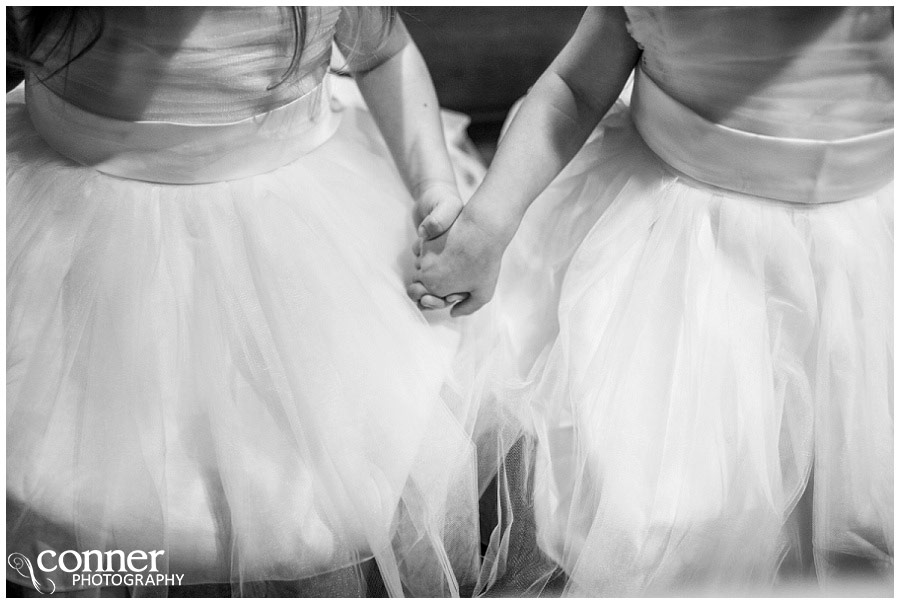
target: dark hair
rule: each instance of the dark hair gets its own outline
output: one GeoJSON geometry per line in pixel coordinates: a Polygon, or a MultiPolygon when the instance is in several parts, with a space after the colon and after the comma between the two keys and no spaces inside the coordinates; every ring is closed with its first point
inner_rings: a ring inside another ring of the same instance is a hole
{"type": "MultiPolygon", "coordinates": [[[[22,68],[31,69],[43,67],[47,59],[59,52],[64,51],[68,59],[51,73],[44,76],[40,80],[49,79],[63,70],[90,50],[102,36],[105,24],[102,7],[30,7],[24,15],[21,26],[14,37],[13,44],[19,47],[7,53],[7,62],[22,68]],[[76,34],[80,28],[90,27],[87,41],[75,50],[76,34]],[[57,36],[43,57],[36,57],[37,50],[55,31],[57,36]]],[[[306,7],[291,7],[291,22],[294,38],[294,46],[290,64],[278,82],[267,87],[271,89],[282,84],[299,68],[303,49],[306,41],[308,12],[306,7]]],[[[381,6],[381,15],[384,23],[383,36],[389,32],[395,16],[395,9],[381,6]]],[[[9,49],[10,16],[7,8],[8,51],[9,49]]]]}
{"type": "Polygon", "coordinates": [[[7,61],[24,68],[42,68],[47,59],[61,51],[65,51],[68,57],[64,64],[42,79],[50,78],[90,50],[101,37],[104,24],[102,12],[96,7],[30,7],[24,14],[16,36],[17,47],[13,53],[7,52],[7,61]],[[91,27],[89,39],[76,53],[74,49],[76,34],[80,19],[91,27]],[[57,35],[43,57],[37,57],[38,49],[55,31],[57,35]]]}

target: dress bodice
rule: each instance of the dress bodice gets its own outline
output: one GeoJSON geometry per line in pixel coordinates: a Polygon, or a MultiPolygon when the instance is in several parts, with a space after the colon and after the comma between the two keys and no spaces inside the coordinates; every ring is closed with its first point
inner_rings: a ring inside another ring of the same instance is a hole
{"type": "MultiPolygon", "coordinates": [[[[402,22],[374,7],[307,7],[301,10],[284,7],[133,7],[75,11],[74,35],[69,39],[53,28],[29,54],[31,65],[25,87],[26,105],[35,129],[53,149],[72,160],[116,176],[153,182],[189,184],[232,180],[271,171],[294,160],[323,144],[337,130],[341,117],[331,106],[329,69],[333,41],[343,57],[340,66],[350,72],[366,71],[402,49],[406,42],[402,22]],[[299,62],[293,51],[300,46],[299,62]],[[96,23],[103,24],[98,38],[96,23]]],[[[27,18],[27,9],[18,9],[18,19],[27,18]]]]}
{"type": "MultiPolygon", "coordinates": [[[[293,53],[299,38],[292,9],[285,7],[120,7],[103,9],[103,30],[98,40],[85,54],[45,82],[53,92],[82,109],[114,119],[164,121],[187,123],[223,123],[258,115],[284,105],[314,89],[321,81],[328,67],[337,22],[342,13],[340,7],[307,7],[302,28],[303,42],[299,68],[290,69],[293,53]]],[[[81,14],[73,45],[77,51],[92,37],[93,25],[89,14],[81,14]]],[[[70,57],[58,51],[45,59],[44,74],[53,72],[70,57]]],[[[58,36],[46,37],[44,46],[51,46],[58,36]]]]}
{"type": "Polygon", "coordinates": [[[642,70],[670,96],[712,122],[758,134],[831,140],[881,131],[893,127],[893,23],[891,7],[766,8],[758,7],[711,8],[707,7],[651,8],[627,8],[630,33],[643,49],[642,70]]]}

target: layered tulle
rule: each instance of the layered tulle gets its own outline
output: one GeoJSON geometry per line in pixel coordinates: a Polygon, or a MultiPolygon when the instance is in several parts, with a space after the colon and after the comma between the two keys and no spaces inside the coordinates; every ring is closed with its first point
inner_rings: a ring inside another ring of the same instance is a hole
{"type": "MultiPolygon", "coordinates": [[[[461,585],[473,584],[479,556],[474,446],[439,393],[456,340],[449,326],[428,324],[404,292],[404,278],[411,270],[412,202],[370,117],[346,88],[339,130],[329,141],[301,158],[272,172],[229,182],[183,186],[146,183],[109,176],[71,162],[50,149],[34,131],[19,90],[7,98],[7,547],[34,560],[42,550],[164,550],[159,572],[183,574],[182,585],[225,583],[236,594],[365,595],[367,584],[382,582],[389,595],[457,595],[461,585]]],[[[470,191],[482,168],[469,157],[459,175],[470,191]]],[[[54,581],[58,591],[73,590],[72,576],[59,570],[37,578],[54,581]]],[[[464,125],[456,119],[447,135],[461,137],[464,125]]],[[[135,594],[165,592],[165,588],[134,589],[135,594]]],[[[8,567],[8,579],[30,584],[8,567]]]]}
{"type": "Polygon", "coordinates": [[[642,141],[621,101],[565,171],[533,204],[506,254],[494,301],[469,323],[458,369],[469,423],[478,443],[483,497],[497,508],[478,592],[490,595],[581,595],[760,594],[793,581],[806,581],[812,565],[826,589],[848,569],[887,580],[893,565],[892,185],[851,201],[818,205],[790,204],[713,188],[669,169],[642,141]],[[807,487],[812,492],[812,514],[797,507],[807,487]]]}

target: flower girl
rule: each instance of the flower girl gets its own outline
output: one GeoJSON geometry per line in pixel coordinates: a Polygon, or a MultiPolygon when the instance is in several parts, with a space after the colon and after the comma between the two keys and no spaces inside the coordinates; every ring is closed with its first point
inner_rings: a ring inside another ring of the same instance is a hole
{"type": "MultiPolygon", "coordinates": [[[[184,594],[200,585],[239,595],[457,595],[461,585],[474,584],[479,552],[474,454],[469,438],[439,394],[453,343],[446,331],[429,325],[403,291],[416,217],[438,206],[452,218],[461,206],[433,88],[422,58],[396,14],[374,8],[80,8],[16,9],[26,83],[7,96],[7,548],[32,564],[7,567],[7,579],[48,594],[132,584],[131,595],[184,594]],[[74,581],[71,559],[58,553],[158,551],[155,570],[179,578],[178,589],[112,577],[74,581]],[[335,42],[369,107],[333,96],[329,61],[335,42]]],[[[472,162],[460,182],[473,183],[481,176],[472,162]]]]}
{"type": "Polygon", "coordinates": [[[557,588],[569,595],[736,593],[767,589],[789,568],[813,571],[825,588],[846,574],[889,581],[893,566],[893,409],[892,386],[893,21],[891,8],[589,8],[572,39],[532,89],[507,131],[484,182],[447,233],[422,245],[410,296],[425,303],[450,294],[469,294],[453,311],[462,316],[494,300],[475,316],[459,362],[474,379],[469,394],[485,485],[492,477],[499,508],[480,587],[490,593],[533,595],[557,588]],[[636,77],[630,103],[616,100],[632,69],[636,77]]]}

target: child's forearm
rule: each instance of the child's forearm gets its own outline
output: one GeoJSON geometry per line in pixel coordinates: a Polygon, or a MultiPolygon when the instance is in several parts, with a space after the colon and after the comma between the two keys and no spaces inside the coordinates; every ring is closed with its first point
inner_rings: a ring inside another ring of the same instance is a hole
{"type": "Polygon", "coordinates": [[[477,204],[489,204],[495,219],[504,225],[496,231],[506,239],[510,240],[529,205],[575,155],[604,114],[599,110],[580,103],[562,79],[553,72],[548,70],[530,91],[500,145],[484,181],[472,201],[471,211],[486,211],[477,204]]]}
{"type": "Polygon", "coordinates": [[[598,122],[615,102],[640,55],[639,49],[626,31],[624,10],[611,8],[589,8],[572,39],[531,90],[502,141],[486,178],[466,209],[467,213],[477,214],[479,219],[494,224],[493,231],[506,240],[511,239],[523,215],[532,202],[576,154],[598,122]]]}
{"type": "Polygon", "coordinates": [[[455,194],[456,188],[453,170],[445,145],[437,97],[426,65],[417,47],[410,39],[403,49],[375,68],[355,76],[359,88],[386,142],[410,192],[417,198],[431,186],[450,187],[455,194]]]}

